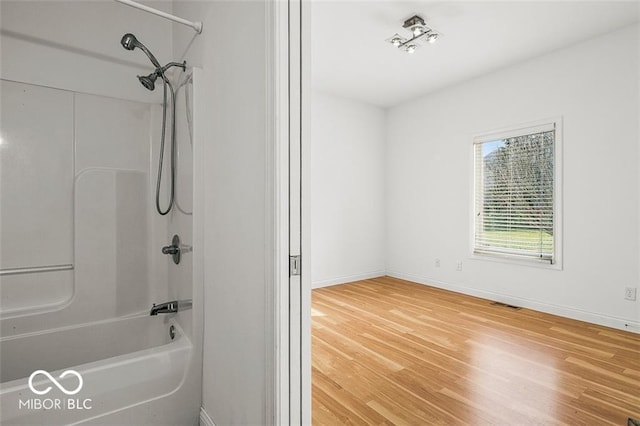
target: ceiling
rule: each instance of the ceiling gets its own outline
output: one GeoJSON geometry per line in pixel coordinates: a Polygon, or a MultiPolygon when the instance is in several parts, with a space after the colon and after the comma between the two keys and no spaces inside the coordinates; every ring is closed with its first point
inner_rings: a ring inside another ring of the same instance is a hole
{"type": "Polygon", "coordinates": [[[331,93],[384,107],[392,106],[453,84],[611,31],[638,22],[640,14],[640,1],[617,2],[609,1],[592,2],[576,1],[534,2],[510,1],[492,2],[368,1],[338,1],[314,0],[311,4],[311,67],[313,89],[331,93]],[[435,44],[422,46],[413,55],[403,52],[384,41],[397,32],[404,36],[403,21],[415,14],[422,16],[428,25],[443,35],[435,44]]]}

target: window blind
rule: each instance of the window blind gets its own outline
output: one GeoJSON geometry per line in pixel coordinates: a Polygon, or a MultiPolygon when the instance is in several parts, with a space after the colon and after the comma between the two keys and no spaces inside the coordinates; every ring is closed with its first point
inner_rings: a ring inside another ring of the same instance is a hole
{"type": "Polygon", "coordinates": [[[532,128],[527,132],[519,129],[510,135],[505,134],[498,138],[483,136],[475,139],[475,226],[474,253],[527,258],[554,263],[554,153],[555,131],[554,127],[538,128],[532,128]]]}

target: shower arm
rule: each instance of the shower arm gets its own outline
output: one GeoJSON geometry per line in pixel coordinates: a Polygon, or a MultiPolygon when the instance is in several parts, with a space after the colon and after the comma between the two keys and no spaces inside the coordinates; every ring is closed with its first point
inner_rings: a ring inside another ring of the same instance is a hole
{"type": "Polygon", "coordinates": [[[173,67],[180,67],[184,72],[186,69],[186,60],[181,63],[175,62],[171,62],[162,67],[157,70],[163,74],[170,68],[173,67]]]}
{"type": "Polygon", "coordinates": [[[171,62],[162,67],[157,67],[154,73],[150,74],[149,77],[153,76],[154,74],[159,77],[161,77],[164,81],[165,77],[165,73],[169,68],[173,67],[177,67],[182,68],[183,71],[186,71],[186,60],[181,63],[175,62],[171,62]]]}

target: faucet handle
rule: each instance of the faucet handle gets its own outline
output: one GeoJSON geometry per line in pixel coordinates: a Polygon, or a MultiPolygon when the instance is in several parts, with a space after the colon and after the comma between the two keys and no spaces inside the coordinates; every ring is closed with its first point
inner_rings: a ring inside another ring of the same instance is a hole
{"type": "Polygon", "coordinates": [[[180,252],[181,249],[180,248],[175,246],[176,245],[171,245],[169,246],[164,246],[162,249],[162,253],[165,254],[173,255],[180,252]]]}
{"type": "Polygon", "coordinates": [[[163,254],[171,255],[175,264],[179,264],[181,257],[181,247],[179,235],[175,234],[172,239],[172,244],[168,246],[164,246],[162,249],[163,254]]]}

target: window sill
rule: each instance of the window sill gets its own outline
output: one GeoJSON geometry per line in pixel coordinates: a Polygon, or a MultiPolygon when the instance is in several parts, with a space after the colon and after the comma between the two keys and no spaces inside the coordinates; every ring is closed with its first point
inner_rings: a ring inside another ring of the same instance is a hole
{"type": "Polygon", "coordinates": [[[472,260],[493,262],[519,266],[532,267],[541,269],[561,271],[563,270],[561,261],[557,259],[555,263],[533,259],[529,259],[518,257],[512,257],[508,255],[498,255],[490,254],[472,253],[470,257],[472,260]]]}

